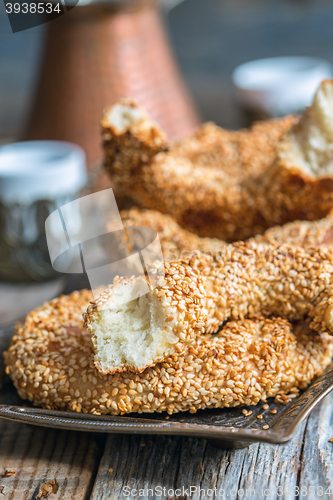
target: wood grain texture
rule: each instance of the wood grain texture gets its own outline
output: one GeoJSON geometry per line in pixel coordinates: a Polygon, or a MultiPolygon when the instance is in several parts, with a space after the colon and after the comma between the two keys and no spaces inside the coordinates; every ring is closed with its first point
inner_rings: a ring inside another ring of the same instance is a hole
{"type": "Polygon", "coordinates": [[[68,432],[23,425],[8,421],[0,420],[0,491],[4,500],[28,500],[36,499],[41,483],[55,478],[59,485],[59,490],[56,495],[50,495],[50,499],[55,498],[63,500],[85,500],[89,498],[96,471],[100,458],[101,446],[91,434],[68,432]],[[4,471],[13,469],[17,472],[10,477],[3,477],[4,471]]]}
{"type": "Polygon", "coordinates": [[[322,499],[333,498],[333,443],[329,441],[333,436],[333,393],[331,393],[323,402],[320,408],[316,407],[310,415],[308,419],[305,432],[301,463],[299,473],[299,485],[304,488],[303,492],[311,493],[311,498],[320,498],[322,499]]]}
{"type": "Polygon", "coordinates": [[[323,402],[302,425],[295,438],[284,446],[278,446],[263,444],[253,444],[248,448],[237,450],[221,450],[204,440],[194,438],[117,435],[109,435],[91,496],[92,500],[154,499],[166,498],[172,500],[182,496],[196,500],[209,498],[234,499],[275,499],[292,500],[296,498],[323,499],[333,498],[333,444],[328,441],[333,435],[332,421],[333,417],[333,395],[329,395],[323,402]],[[298,488],[303,489],[303,496],[297,496],[298,488]],[[332,485],[330,496],[326,489],[332,485]],[[191,493],[190,486],[196,487],[191,493]]]}
{"type": "Polygon", "coordinates": [[[182,497],[194,499],[219,498],[243,498],[247,499],[270,498],[295,499],[294,488],[297,483],[297,472],[299,464],[304,426],[293,441],[286,446],[279,446],[253,444],[248,449],[234,450],[224,450],[216,448],[204,440],[192,438],[170,437],[153,438],[148,436],[109,436],[93,490],[91,500],[117,500],[124,499],[127,493],[136,489],[126,498],[135,499],[140,495],[139,490],[147,490],[139,498],[150,499],[182,497]],[[284,488],[286,495],[278,497],[276,493],[284,488]],[[191,486],[197,489],[190,491],[191,486]],[[160,486],[161,492],[155,488],[160,486]],[[154,491],[148,492],[148,487],[154,491]]]}

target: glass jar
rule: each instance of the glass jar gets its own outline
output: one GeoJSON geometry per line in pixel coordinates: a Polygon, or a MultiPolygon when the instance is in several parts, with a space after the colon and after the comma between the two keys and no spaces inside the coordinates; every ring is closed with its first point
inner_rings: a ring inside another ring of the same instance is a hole
{"type": "Polygon", "coordinates": [[[54,210],[78,197],[79,192],[87,182],[86,164],[84,151],[77,145],[59,141],[28,141],[6,145],[0,148],[0,279],[10,281],[39,281],[55,277],[60,275],[52,267],[46,240],[45,229],[45,220],[54,210]]]}

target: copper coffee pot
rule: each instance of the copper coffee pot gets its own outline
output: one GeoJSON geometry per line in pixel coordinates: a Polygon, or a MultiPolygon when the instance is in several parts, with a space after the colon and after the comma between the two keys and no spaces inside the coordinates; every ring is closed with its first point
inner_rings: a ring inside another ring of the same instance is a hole
{"type": "Polygon", "coordinates": [[[167,38],[158,4],[155,0],[110,1],[106,3],[93,3],[77,6],[61,17],[48,23],[44,57],[35,97],[24,136],[25,140],[47,139],[64,140],[76,143],[82,146],[86,152],[89,169],[99,164],[102,154],[99,122],[104,108],[124,96],[129,96],[145,107],[156,121],[162,126],[172,140],[190,133],[198,125],[198,118],[176,64],[167,38]]]}

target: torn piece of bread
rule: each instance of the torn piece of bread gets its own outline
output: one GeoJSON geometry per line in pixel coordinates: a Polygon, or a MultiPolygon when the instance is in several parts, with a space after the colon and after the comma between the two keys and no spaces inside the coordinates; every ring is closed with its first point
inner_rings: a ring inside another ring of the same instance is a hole
{"type": "Polygon", "coordinates": [[[300,122],[292,128],[278,147],[278,151],[279,159],[284,162],[286,167],[290,169],[300,169],[306,175],[317,177],[333,177],[333,80],[327,80],[322,82],[314,98],[312,105],[306,111],[300,122]]]}
{"type": "Polygon", "coordinates": [[[333,206],[333,80],[324,80],[320,86],[315,96],[312,104],[298,123],[294,125],[277,146],[277,157],[261,180],[261,187],[256,198],[255,203],[258,207],[262,216],[268,223],[283,224],[295,219],[314,220],[324,217],[329,213],[333,206]]]}
{"type": "MultiPolygon", "coordinates": [[[[103,141],[106,154],[105,162],[107,163],[111,160],[116,173],[121,174],[128,178],[139,165],[149,162],[150,159],[158,153],[168,149],[168,143],[166,135],[160,128],[148,115],[146,111],[128,98],[124,98],[104,111],[104,115],[101,123],[102,127],[103,141]],[[127,168],[122,169],[125,161],[127,168]]],[[[121,190],[123,186],[119,186],[121,190]]]]}
{"type": "Polygon", "coordinates": [[[106,289],[96,301],[91,303],[84,317],[84,324],[91,333],[95,352],[95,365],[101,373],[114,373],[126,371],[141,373],[147,366],[152,366],[170,356],[184,353],[188,344],[193,341],[195,337],[203,331],[206,311],[201,277],[188,266],[176,263],[166,264],[165,269],[165,277],[158,278],[157,286],[154,290],[148,283],[146,277],[122,278],[106,289]],[[170,300],[170,295],[166,296],[164,288],[173,294],[173,301],[170,300]]]}

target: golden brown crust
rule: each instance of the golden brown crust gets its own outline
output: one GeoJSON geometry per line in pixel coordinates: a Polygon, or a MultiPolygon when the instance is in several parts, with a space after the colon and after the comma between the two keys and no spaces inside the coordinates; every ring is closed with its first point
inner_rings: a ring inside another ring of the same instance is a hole
{"type": "Polygon", "coordinates": [[[153,210],[145,209],[141,209],[137,207],[133,207],[130,209],[121,211],[121,218],[125,227],[142,226],[146,226],[151,227],[157,231],[161,245],[163,256],[165,260],[176,260],[184,257],[196,251],[216,253],[224,247],[226,243],[216,238],[203,238],[182,228],[172,216],[153,210]]]}
{"type": "Polygon", "coordinates": [[[266,229],[271,225],[279,224],[281,225],[297,219],[312,221],[326,217],[332,209],[333,205],[333,176],[325,176],[317,178],[303,172],[299,169],[290,167],[286,165],[283,159],[278,157],[276,161],[267,173],[263,188],[257,197],[255,202],[265,222],[263,228],[266,229]]]}
{"type": "Polygon", "coordinates": [[[81,291],[54,300],[31,312],[22,325],[18,325],[9,349],[5,354],[6,371],[12,379],[20,396],[48,409],[57,409],[96,414],[121,414],[133,412],[164,412],[195,411],[206,408],[217,408],[256,404],[261,400],[283,394],[297,393],[298,388],[303,389],[329,364],[332,354],[332,339],[324,333],[320,335],[310,331],[306,323],[293,326],[287,320],[258,318],[227,324],[217,337],[200,335],[183,356],[176,356],[139,374],[125,373],[113,375],[102,375],[93,364],[93,348],[89,333],[82,328],[81,314],[91,298],[91,292],[81,291]]]}
{"type": "Polygon", "coordinates": [[[254,221],[253,210],[249,210],[253,202],[253,189],[257,189],[257,180],[268,168],[276,156],[276,146],[281,138],[297,119],[293,116],[281,119],[255,123],[250,129],[236,132],[224,130],[210,123],[204,125],[192,136],[172,147],[169,152],[155,152],[152,147],[147,154],[146,145],[142,144],[143,160],[140,156],[141,146],[135,129],[130,128],[123,134],[104,142],[105,166],[115,184],[128,192],[139,205],[172,215],[180,225],[202,236],[215,237],[229,241],[247,238],[262,231],[261,220],[254,221]]]}
{"type": "Polygon", "coordinates": [[[281,316],[293,321],[307,317],[312,319],[311,328],[319,332],[326,331],[333,331],[333,322],[327,322],[327,310],[331,308],[333,303],[333,249],[328,247],[304,248],[287,245],[274,246],[250,241],[246,243],[241,242],[226,246],[219,254],[214,255],[200,254],[182,262],[199,271],[203,278],[206,297],[207,321],[204,331],[215,332],[224,321],[232,319],[241,319],[258,314],[281,316]]]}
{"type": "Polygon", "coordinates": [[[151,153],[142,160],[138,159],[138,143],[133,148],[128,141],[128,134],[134,142],[137,136],[135,128],[129,128],[124,135],[117,138],[117,155],[115,156],[112,143],[105,143],[105,166],[116,185],[122,186],[140,205],[172,215],[181,226],[202,236],[219,238],[228,241],[243,240],[256,235],[277,224],[282,224],[295,220],[314,220],[326,216],[333,207],[333,139],[332,120],[333,80],[322,82],[317,92],[312,105],[300,120],[291,116],[282,119],[256,123],[249,129],[236,132],[226,131],[210,123],[203,125],[190,137],[173,146],[166,152],[151,153]]]}
{"type": "Polygon", "coordinates": [[[328,216],[322,219],[313,221],[303,221],[297,220],[285,224],[281,226],[276,226],[267,230],[263,235],[259,235],[253,238],[253,241],[260,243],[266,243],[275,245],[284,244],[284,243],[292,245],[300,246],[304,248],[318,246],[333,246],[333,214],[329,214],[328,216]]]}
{"type": "MultiPolygon", "coordinates": [[[[185,258],[197,251],[214,254],[222,250],[226,245],[225,241],[214,238],[203,238],[182,228],[171,216],[157,211],[133,207],[133,208],[121,211],[121,217],[125,227],[142,226],[146,226],[151,227],[157,231],[165,260],[176,260],[180,258],[185,258]]],[[[325,246],[329,246],[333,245],[333,213],[322,219],[314,221],[304,221],[296,220],[281,226],[276,226],[267,230],[264,234],[257,236],[247,241],[253,241],[257,243],[267,243],[273,245],[287,244],[299,246],[305,248],[318,245],[325,246]]]]}

